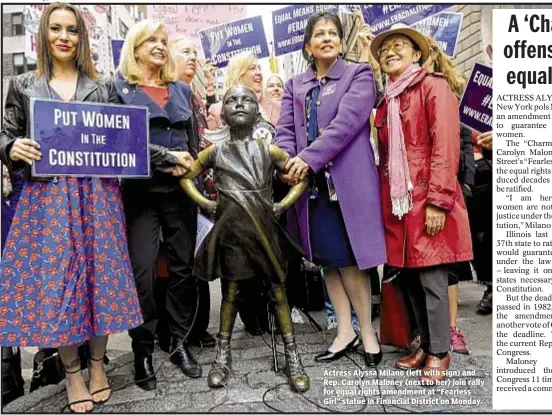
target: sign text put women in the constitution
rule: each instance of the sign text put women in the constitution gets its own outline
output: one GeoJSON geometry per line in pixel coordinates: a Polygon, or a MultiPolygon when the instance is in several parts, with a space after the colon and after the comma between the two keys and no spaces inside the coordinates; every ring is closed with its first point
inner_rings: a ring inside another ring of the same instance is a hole
{"type": "Polygon", "coordinates": [[[222,24],[199,31],[200,38],[206,58],[211,60],[214,65],[220,68],[226,67],[231,58],[241,53],[248,51],[254,52],[258,59],[268,57],[269,53],[261,16],[252,17],[222,24]]]}
{"type": "Polygon", "coordinates": [[[68,176],[85,177],[150,177],[148,112],[148,108],[107,104],[83,103],[33,99],[31,105],[31,137],[41,145],[42,159],[34,162],[32,169],[33,175],[39,177],[68,176]]]}

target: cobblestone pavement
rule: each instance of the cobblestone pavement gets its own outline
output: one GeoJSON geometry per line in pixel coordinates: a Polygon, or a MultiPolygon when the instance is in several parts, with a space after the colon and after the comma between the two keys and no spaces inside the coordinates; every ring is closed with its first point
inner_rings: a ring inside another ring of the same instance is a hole
{"type": "MultiPolygon", "coordinates": [[[[110,339],[107,353],[113,358],[107,368],[115,391],[107,404],[95,407],[95,412],[276,412],[326,412],[319,405],[333,412],[486,412],[492,410],[491,358],[492,316],[477,316],[474,309],[484,290],[479,284],[466,283],[460,285],[459,325],[468,335],[471,352],[469,356],[454,354],[448,383],[441,386],[425,387],[414,384],[419,378],[414,374],[394,369],[393,361],[404,354],[400,351],[383,346],[384,357],[377,370],[365,368],[362,355],[354,353],[333,363],[321,364],[314,362],[314,356],[328,347],[335,335],[335,329],[318,333],[308,324],[296,325],[297,340],[303,363],[311,379],[311,389],[303,395],[291,391],[282,372],[275,374],[272,369],[272,354],[269,335],[253,337],[246,333],[238,321],[232,341],[233,375],[226,389],[212,390],[207,386],[206,376],[214,356],[214,349],[191,348],[203,367],[203,376],[199,379],[186,378],[167,358],[168,354],[156,348],[153,365],[158,369],[158,390],[145,392],[133,384],[133,359],[127,334],[121,334],[110,339]]],[[[32,412],[45,413],[61,411],[67,402],[63,383],[42,388],[15,401],[4,408],[4,412],[32,412]]],[[[218,287],[213,289],[211,332],[216,333],[220,296],[218,287]]],[[[30,376],[32,350],[25,350],[24,357],[25,375],[30,376]]],[[[282,342],[278,337],[278,358],[280,369],[284,364],[282,342]]],[[[325,327],[325,312],[315,312],[313,316],[325,327]]]]}

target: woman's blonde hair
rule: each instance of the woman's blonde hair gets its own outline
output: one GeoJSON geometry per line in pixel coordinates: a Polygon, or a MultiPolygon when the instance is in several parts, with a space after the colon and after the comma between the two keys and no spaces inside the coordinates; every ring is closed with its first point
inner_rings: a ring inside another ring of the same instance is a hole
{"type": "Polygon", "coordinates": [[[255,53],[251,52],[244,52],[238,55],[237,55],[230,60],[228,64],[225,85],[226,90],[227,90],[236,85],[241,83],[240,79],[247,71],[250,65],[256,61],[257,61],[257,57],[255,53]]]}
{"type": "Polygon", "coordinates": [[[188,43],[195,47],[194,43],[191,40],[191,39],[184,35],[181,35],[174,37],[169,40],[169,48],[174,56],[174,52],[176,52],[178,47],[181,43],[188,43]]]}
{"type": "MultiPolygon", "coordinates": [[[[131,84],[138,84],[144,81],[143,72],[136,60],[135,54],[135,50],[160,29],[167,33],[165,26],[161,23],[146,19],[132,26],[127,35],[122,48],[120,63],[117,69],[120,74],[131,84]]],[[[166,62],[159,75],[159,84],[165,85],[176,80],[176,67],[169,48],[167,48],[168,52],[166,62]]]]}
{"type": "Polygon", "coordinates": [[[454,94],[459,98],[462,96],[467,80],[465,75],[455,69],[453,60],[441,50],[436,40],[429,36],[426,36],[430,47],[430,56],[432,59],[434,72],[442,73],[454,94]]]}
{"type": "Polygon", "coordinates": [[[283,77],[278,74],[272,73],[267,79],[264,89],[263,93],[266,99],[267,97],[267,88],[269,83],[272,78],[276,78],[280,81],[283,90],[285,83],[283,77]]]}
{"type": "Polygon", "coordinates": [[[268,78],[266,82],[266,84],[268,84],[271,78],[278,78],[279,82],[280,81],[283,87],[285,83],[284,82],[283,77],[278,74],[272,73],[268,78]]]}

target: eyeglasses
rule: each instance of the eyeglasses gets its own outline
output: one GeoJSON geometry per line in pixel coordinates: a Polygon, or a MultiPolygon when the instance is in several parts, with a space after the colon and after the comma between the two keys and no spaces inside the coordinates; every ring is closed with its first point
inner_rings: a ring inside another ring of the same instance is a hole
{"type": "Polygon", "coordinates": [[[391,49],[395,52],[399,52],[406,46],[414,47],[413,45],[409,43],[404,41],[398,40],[392,44],[385,47],[380,48],[377,52],[378,57],[380,58],[386,55],[389,51],[391,49]]]}

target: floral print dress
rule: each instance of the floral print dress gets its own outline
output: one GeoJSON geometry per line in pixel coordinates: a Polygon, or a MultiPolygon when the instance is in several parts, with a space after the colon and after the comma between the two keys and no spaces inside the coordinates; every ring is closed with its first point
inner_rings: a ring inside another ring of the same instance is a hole
{"type": "Polygon", "coordinates": [[[7,239],[0,266],[0,346],[15,346],[60,347],[83,343],[91,337],[121,332],[139,326],[143,321],[128,253],[122,200],[117,179],[59,177],[57,181],[44,182],[32,181],[25,182],[7,239]]]}

